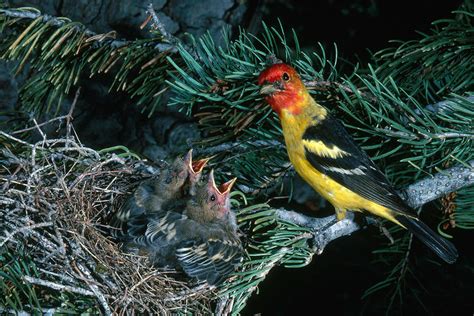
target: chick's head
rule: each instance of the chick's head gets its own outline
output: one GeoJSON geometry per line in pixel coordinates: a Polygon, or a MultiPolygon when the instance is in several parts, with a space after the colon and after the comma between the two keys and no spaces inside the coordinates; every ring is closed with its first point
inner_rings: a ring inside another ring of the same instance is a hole
{"type": "Polygon", "coordinates": [[[229,197],[231,189],[236,180],[236,178],[224,183],[217,187],[215,183],[213,169],[209,174],[207,183],[204,183],[198,186],[196,190],[196,195],[188,202],[188,216],[196,220],[203,222],[226,222],[231,215],[230,206],[230,199],[229,197]]]}

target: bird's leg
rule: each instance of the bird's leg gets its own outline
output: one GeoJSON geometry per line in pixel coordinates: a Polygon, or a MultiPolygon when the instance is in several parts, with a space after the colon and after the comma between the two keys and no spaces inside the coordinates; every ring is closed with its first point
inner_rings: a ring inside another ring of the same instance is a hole
{"type": "Polygon", "coordinates": [[[371,224],[375,224],[379,229],[381,233],[389,239],[391,244],[394,244],[394,239],[388,230],[384,225],[383,221],[377,218],[371,216],[367,216],[366,219],[367,223],[371,224]]]}
{"type": "Polygon", "coordinates": [[[338,221],[340,221],[346,218],[346,209],[336,208],[335,209],[336,216],[338,221]]]}

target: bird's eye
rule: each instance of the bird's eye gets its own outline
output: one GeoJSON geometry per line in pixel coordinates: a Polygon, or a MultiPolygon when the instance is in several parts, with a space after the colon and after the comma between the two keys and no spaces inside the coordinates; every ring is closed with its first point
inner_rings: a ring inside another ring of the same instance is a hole
{"type": "Polygon", "coordinates": [[[165,181],[166,184],[170,184],[172,181],[172,177],[170,176],[166,178],[165,181]]]}
{"type": "Polygon", "coordinates": [[[287,74],[289,73],[283,73],[282,78],[284,81],[288,81],[290,78],[291,77],[287,74]]]}
{"type": "Polygon", "coordinates": [[[215,194],[211,195],[210,199],[211,201],[215,201],[216,199],[215,195],[213,195],[215,194]]]}

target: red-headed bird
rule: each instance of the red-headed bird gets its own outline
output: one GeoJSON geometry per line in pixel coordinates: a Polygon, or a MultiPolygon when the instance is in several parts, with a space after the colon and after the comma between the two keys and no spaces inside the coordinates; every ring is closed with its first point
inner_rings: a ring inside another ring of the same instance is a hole
{"type": "Polygon", "coordinates": [[[269,67],[260,74],[257,82],[261,87],[260,93],[279,116],[289,158],[298,173],[308,184],[334,206],[338,220],[345,218],[346,210],[359,211],[367,211],[372,214],[389,220],[409,230],[441,258],[449,263],[455,262],[459,254],[453,244],[438,235],[418,219],[416,212],[405,203],[386,178],[369,157],[356,143],[339,121],[330,115],[327,109],[320,105],[312,98],[295,69],[283,63],[279,63],[269,67]]]}

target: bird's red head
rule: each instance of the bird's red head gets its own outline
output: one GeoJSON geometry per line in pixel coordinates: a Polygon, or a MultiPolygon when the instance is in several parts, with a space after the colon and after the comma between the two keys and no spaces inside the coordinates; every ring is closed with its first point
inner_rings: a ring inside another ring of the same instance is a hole
{"type": "Polygon", "coordinates": [[[271,105],[272,109],[280,115],[285,110],[286,110],[293,114],[297,114],[301,112],[303,106],[308,95],[307,91],[296,70],[290,66],[283,63],[279,63],[271,66],[264,70],[259,76],[258,83],[261,87],[260,94],[265,96],[266,101],[271,105]]]}

